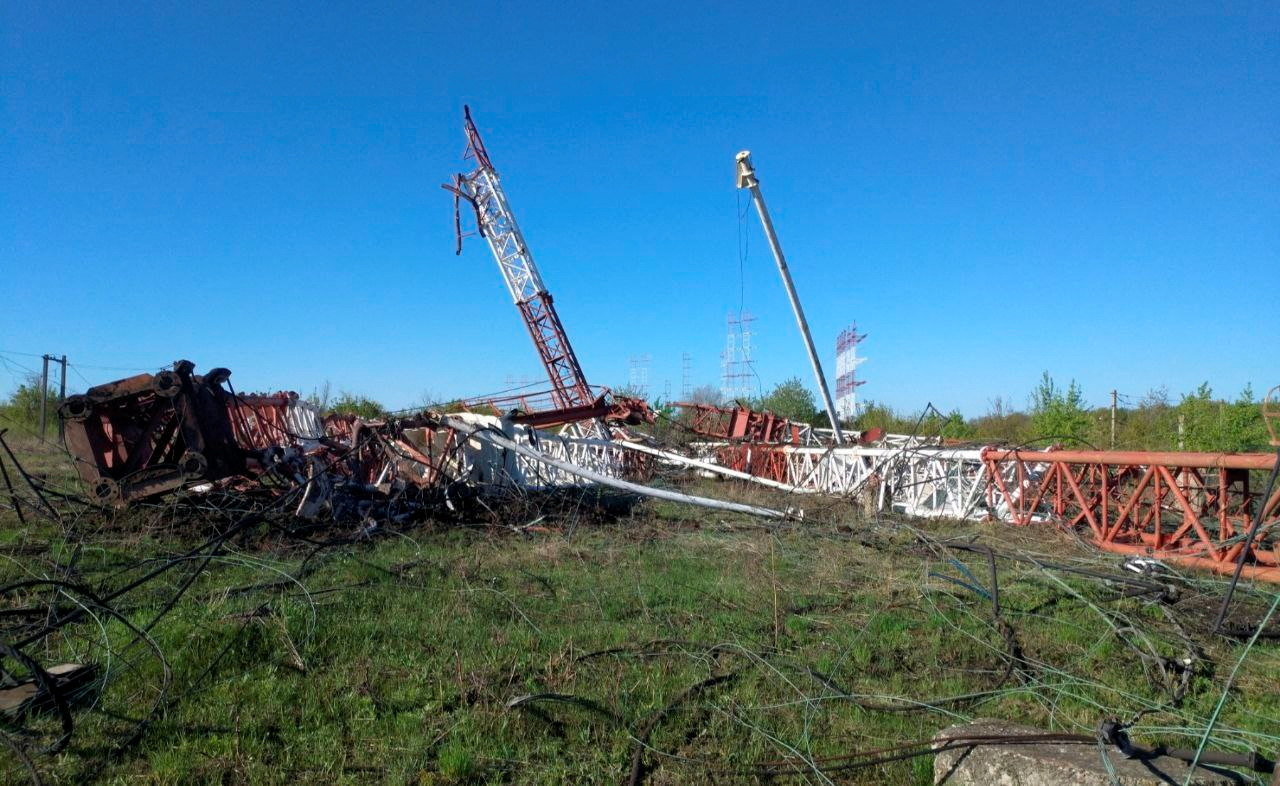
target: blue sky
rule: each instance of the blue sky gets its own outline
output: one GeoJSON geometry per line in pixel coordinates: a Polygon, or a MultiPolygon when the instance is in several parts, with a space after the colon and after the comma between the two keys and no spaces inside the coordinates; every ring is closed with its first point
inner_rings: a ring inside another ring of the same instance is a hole
{"type": "MultiPolygon", "coordinates": [[[[1205,379],[1223,394],[1280,383],[1274,282],[1280,266],[1280,6],[1274,3],[1034,4],[506,4],[353,4],[3,4],[0,23],[0,351],[68,354],[75,388],[188,357],[202,367],[229,366],[238,390],[310,389],[324,382],[395,405],[502,389],[508,377],[542,379],[541,367],[482,240],[453,255],[452,203],[439,185],[462,166],[461,107],[469,102],[590,381],[625,384],[631,355],[651,355],[650,392],[681,388],[681,353],[693,355],[694,384],[718,383],[727,312],[743,303],[755,316],[756,368],[766,385],[809,369],[757,219],[746,213],[747,255],[741,256],[733,153],[750,148],[830,377],[837,332],[854,319],[866,333],[863,396],[912,410],[928,402],[978,415],[999,394],[1021,405],[1043,369],[1080,382],[1089,401],[1102,404],[1113,387],[1136,398],[1153,386],[1186,392],[1205,379]]],[[[38,358],[7,354],[0,368],[3,388],[38,358]]]]}

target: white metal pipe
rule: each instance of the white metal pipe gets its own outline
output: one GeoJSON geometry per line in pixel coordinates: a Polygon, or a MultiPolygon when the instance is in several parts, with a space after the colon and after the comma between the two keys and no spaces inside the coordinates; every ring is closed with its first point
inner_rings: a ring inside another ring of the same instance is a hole
{"type": "Polygon", "coordinates": [[[810,359],[818,385],[834,434],[835,444],[843,444],[843,437],[833,403],[815,347],[783,253],[751,163],[749,151],[741,151],[736,155],[738,188],[749,188],[779,270],[810,359]]]}
{"type": "Polygon", "coordinates": [[[442,420],[447,426],[468,435],[471,439],[477,439],[517,453],[525,457],[559,469],[564,472],[598,484],[646,496],[687,504],[769,518],[785,518],[787,513],[773,509],[724,501],[644,486],[608,476],[568,462],[558,460],[530,447],[522,445],[491,429],[483,429],[446,415],[442,420]]]}

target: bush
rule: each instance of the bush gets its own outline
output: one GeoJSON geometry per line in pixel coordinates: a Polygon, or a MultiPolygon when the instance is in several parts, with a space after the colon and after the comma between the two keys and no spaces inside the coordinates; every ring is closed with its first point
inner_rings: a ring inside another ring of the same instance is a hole
{"type": "Polygon", "coordinates": [[[826,414],[817,409],[814,395],[797,377],[793,377],[779,384],[754,407],[768,411],[793,421],[814,424],[819,424],[826,414]]]}
{"type": "MultiPolygon", "coordinates": [[[[40,375],[32,373],[28,375],[10,395],[7,401],[0,406],[0,416],[10,422],[33,430],[38,427],[40,416],[40,375]]],[[[57,388],[50,386],[47,391],[47,423],[57,424],[57,409],[59,400],[57,388]]]]}
{"type": "Polygon", "coordinates": [[[330,403],[326,413],[353,414],[365,419],[377,419],[386,415],[386,409],[377,401],[361,395],[353,394],[343,391],[330,403]]]}
{"type": "Polygon", "coordinates": [[[1091,419],[1083,404],[1083,394],[1073,379],[1066,390],[1058,388],[1049,373],[1045,370],[1039,384],[1031,395],[1031,425],[1035,438],[1061,442],[1071,442],[1086,443],[1091,419]]]}

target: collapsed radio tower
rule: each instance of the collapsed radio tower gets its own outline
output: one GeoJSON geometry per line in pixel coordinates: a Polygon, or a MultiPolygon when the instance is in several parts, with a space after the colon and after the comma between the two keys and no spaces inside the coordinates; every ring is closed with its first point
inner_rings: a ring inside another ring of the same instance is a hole
{"type": "MultiPolygon", "coordinates": [[[[517,223],[468,107],[464,107],[464,127],[467,143],[465,158],[474,160],[477,166],[471,173],[458,175],[449,189],[459,198],[466,199],[475,209],[479,232],[487,241],[500,269],[507,288],[525,323],[552,385],[551,395],[557,407],[563,409],[591,406],[595,399],[553,304],[553,300],[544,283],[517,223]]],[[[455,226],[458,236],[458,251],[461,252],[461,220],[455,204],[455,226]]]]}
{"type": "Polygon", "coordinates": [[[856,368],[868,358],[857,356],[857,346],[868,336],[857,333],[856,321],[840,333],[837,339],[836,364],[836,411],[841,420],[853,420],[857,415],[856,389],[866,381],[856,379],[856,368]]]}
{"type": "Polygon", "coordinates": [[[755,390],[755,380],[756,374],[751,356],[751,324],[756,318],[744,309],[740,314],[730,311],[727,318],[726,346],[722,356],[722,379],[721,392],[726,400],[731,401],[750,398],[755,390]]]}
{"type": "Polygon", "coordinates": [[[613,395],[606,387],[594,392],[587,380],[515,218],[468,107],[464,107],[464,127],[467,143],[464,158],[476,162],[473,172],[455,175],[453,182],[442,187],[454,194],[454,221],[457,240],[456,253],[461,254],[463,236],[460,202],[464,200],[475,210],[477,232],[485,238],[501,272],[504,281],[532,339],[551,384],[550,396],[552,409],[530,402],[532,395],[473,401],[497,411],[513,410],[513,421],[543,427],[559,424],[580,432],[582,421],[594,420],[591,430],[606,441],[612,438],[608,421],[653,422],[654,415],[642,398],[613,395]]]}

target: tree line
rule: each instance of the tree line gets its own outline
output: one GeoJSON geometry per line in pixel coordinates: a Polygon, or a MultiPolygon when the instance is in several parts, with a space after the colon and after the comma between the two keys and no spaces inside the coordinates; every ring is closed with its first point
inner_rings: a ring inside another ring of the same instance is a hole
{"type": "MultiPolygon", "coordinates": [[[[1165,387],[1151,390],[1134,402],[1126,397],[1116,407],[1113,443],[1111,407],[1090,407],[1074,379],[1063,388],[1045,371],[1028,396],[1026,408],[1017,409],[1006,398],[993,398],[984,414],[966,419],[957,408],[944,413],[931,405],[922,410],[904,411],[873,400],[863,404],[856,418],[842,426],[861,431],[879,427],[890,433],[939,436],[949,441],[1039,446],[1055,443],[1070,447],[1219,452],[1250,452],[1271,450],[1258,396],[1248,385],[1232,399],[1216,395],[1208,382],[1174,400],[1165,387]]],[[[764,396],[741,402],[747,406],[820,427],[828,425],[826,412],[818,406],[815,394],[797,377],[780,382],[764,396]]],[[[40,380],[37,375],[21,383],[0,406],[0,423],[34,429],[39,420],[40,380]]],[[[342,391],[333,396],[328,383],[305,397],[325,412],[354,413],[371,419],[387,414],[380,403],[365,396],[342,391]]],[[[695,402],[721,405],[728,404],[713,386],[696,387],[690,398],[695,402]]],[[[57,390],[51,387],[48,392],[50,422],[56,423],[57,390]]],[[[679,417],[667,403],[653,402],[667,417],[679,417]]],[[[450,411],[458,409],[457,403],[433,406],[450,411]]]]}
{"type": "MultiPolygon", "coordinates": [[[[1026,408],[1015,408],[1009,400],[998,397],[991,400],[987,412],[967,419],[957,408],[944,413],[931,405],[922,410],[902,411],[882,402],[868,401],[860,409],[857,417],[841,426],[861,431],[879,427],[890,433],[940,436],[948,441],[1040,446],[1057,443],[1066,447],[1133,450],[1178,450],[1212,452],[1241,452],[1270,451],[1269,438],[1261,412],[1261,401],[1250,385],[1230,399],[1216,395],[1208,382],[1174,400],[1166,388],[1153,389],[1134,402],[1127,397],[1117,402],[1113,443],[1111,407],[1089,407],[1078,384],[1073,380],[1063,388],[1046,370],[1028,396],[1026,408]]],[[[822,427],[829,424],[825,410],[819,407],[815,394],[797,377],[778,383],[767,395],[741,402],[754,409],[768,410],[785,418],[822,427]]],[[[726,403],[712,387],[701,387],[692,392],[693,401],[722,405],[726,403]]]]}

